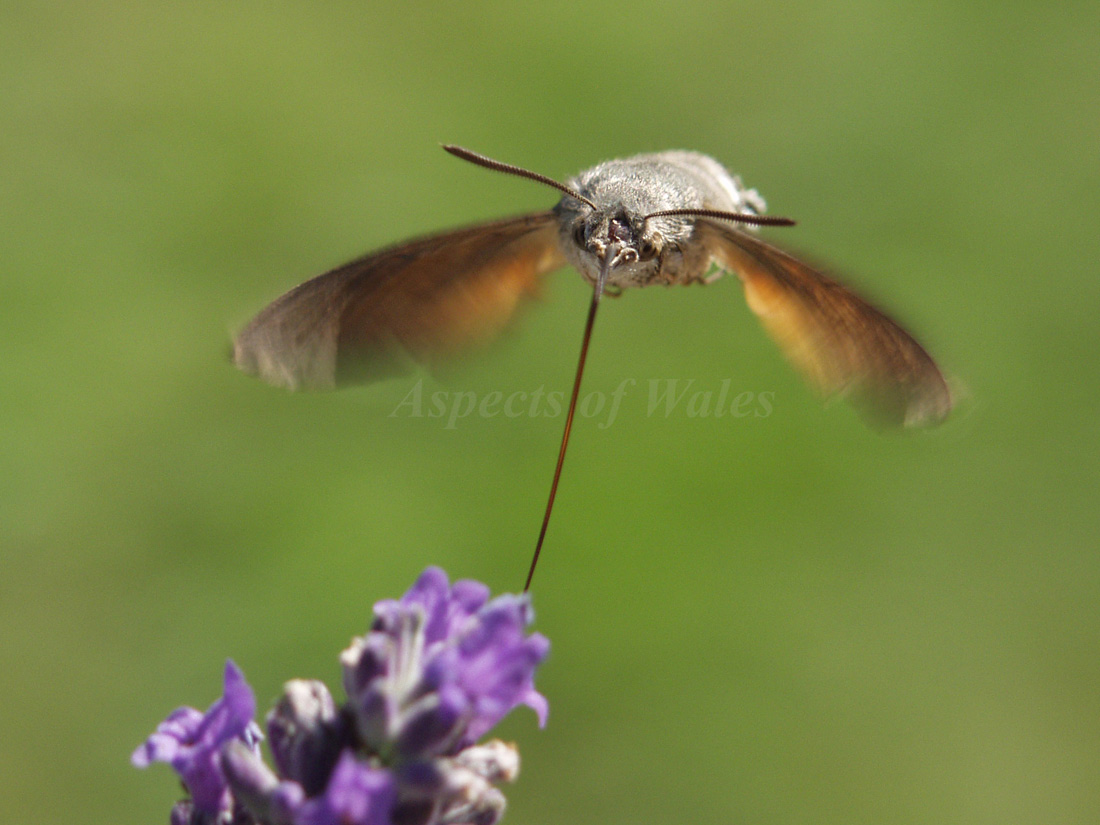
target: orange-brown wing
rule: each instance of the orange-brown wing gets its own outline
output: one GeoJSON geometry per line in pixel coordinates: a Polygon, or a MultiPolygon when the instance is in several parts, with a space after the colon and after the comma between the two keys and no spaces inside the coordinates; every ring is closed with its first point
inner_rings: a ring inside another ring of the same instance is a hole
{"type": "Polygon", "coordinates": [[[889,317],[835,281],[784,252],[744,232],[716,222],[699,220],[696,226],[710,252],[721,265],[736,272],[743,283],[748,304],[794,365],[824,394],[846,393],[875,424],[918,426],[941,422],[951,410],[952,398],[945,379],[931,357],[914,338],[889,317]]]}
{"type": "Polygon", "coordinates": [[[535,293],[540,276],[565,264],[558,247],[556,217],[549,211],[478,225],[409,241],[364,257],[305,282],[265,307],[237,336],[234,347],[235,365],[273,384],[294,389],[328,389],[342,384],[373,380],[402,371],[402,360],[429,362],[487,341],[502,330],[524,297],[535,293]]]}

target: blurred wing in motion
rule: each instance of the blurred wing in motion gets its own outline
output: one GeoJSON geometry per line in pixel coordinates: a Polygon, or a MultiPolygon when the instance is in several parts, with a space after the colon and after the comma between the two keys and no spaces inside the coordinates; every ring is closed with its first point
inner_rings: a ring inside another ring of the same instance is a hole
{"type": "Polygon", "coordinates": [[[695,225],[713,258],[726,268],[736,272],[743,282],[747,302],[791,361],[823,394],[847,394],[873,423],[896,426],[919,426],[940,423],[952,409],[952,398],[945,379],[928,353],[898,324],[845,287],[780,250],[728,225],[702,219],[695,225]]]}
{"type": "Polygon", "coordinates": [[[374,380],[404,371],[402,360],[432,361],[486,342],[502,331],[524,297],[535,294],[541,276],[565,264],[558,246],[557,217],[548,211],[473,226],[410,241],[366,256],[307,281],[266,306],[235,339],[233,361],[238,367],[275,385],[296,389],[328,389],[345,384],[374,380]]]}

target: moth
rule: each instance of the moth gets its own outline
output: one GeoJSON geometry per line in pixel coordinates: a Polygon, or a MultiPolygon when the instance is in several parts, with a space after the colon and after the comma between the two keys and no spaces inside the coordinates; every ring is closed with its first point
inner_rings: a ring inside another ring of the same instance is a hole
{"type": "Polygon", "coordinates": [[[602,295],[650,285],[707,284],[727,270],[738,274],[749,306],[794,365],[823,395],[844,394],[874,421],[888,425],[918,426],[940,423],[952,409],[952,397],[942,373],[924,348],[894,320],[843,284],[756,236],[757,226],[790,226],[794,221],[765,215],[765,201],[713,158],[689,151],[668,151],[603,162],[563,182],[450,144],[444,150],[479,166],[543,183],[563,193],[554,208],[409,240],[365,256],[304,282],[265,307],[236,337],[233,358],[238,368],[289,389],[324,389],[386,377],[405,370],[410,361],[430,365],[495,338],[548,274],[570,263],[593,288],[574,384],[548,504],[527,582],[529,586],[545,535],[559,481],[597,309],[602,295]]]}

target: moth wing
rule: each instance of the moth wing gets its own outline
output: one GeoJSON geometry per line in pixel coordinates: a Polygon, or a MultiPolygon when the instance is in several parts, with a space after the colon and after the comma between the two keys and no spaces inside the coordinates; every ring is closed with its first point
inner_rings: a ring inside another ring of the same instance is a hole
{"type": "Polygon", "coordinates": [[[486,342],[501,332],[525,297],[536,294],[541,276],[563,265],[555,214],[548,211],[476,225],[408,241],[363,257],[314,278],[289,291],[262,310],[235,338],[233,361],[238,367],[275,385],[296,389],[327,389],[346,384],[373,380],[404,371],[408,359],[430,363],[486,342]]]}
{"type": "Polygon", "coordinates": [[[737,273],[744,286],[747,303],[789,359],[819,391],[826,395],[846,394],[872,422],[893,426],[920,426],[938,423],[949,414],[953,403],[948,385],[933,359],[917,341],[896,322],[843,285],[770,244],[727,225],[701,219],[696,224],[712,257],[724,267],[737,273]]]}

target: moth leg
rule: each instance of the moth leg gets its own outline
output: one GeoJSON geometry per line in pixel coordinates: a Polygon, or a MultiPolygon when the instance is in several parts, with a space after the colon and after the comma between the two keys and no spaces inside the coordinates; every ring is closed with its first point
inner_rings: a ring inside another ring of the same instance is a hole
{"type": "Polygon", "coordinates": [[[716,281],[725,275],[729,274],[729,270],[712,261],[706,271],[695,281],[702,285],[708,285],[716,281]]]}

